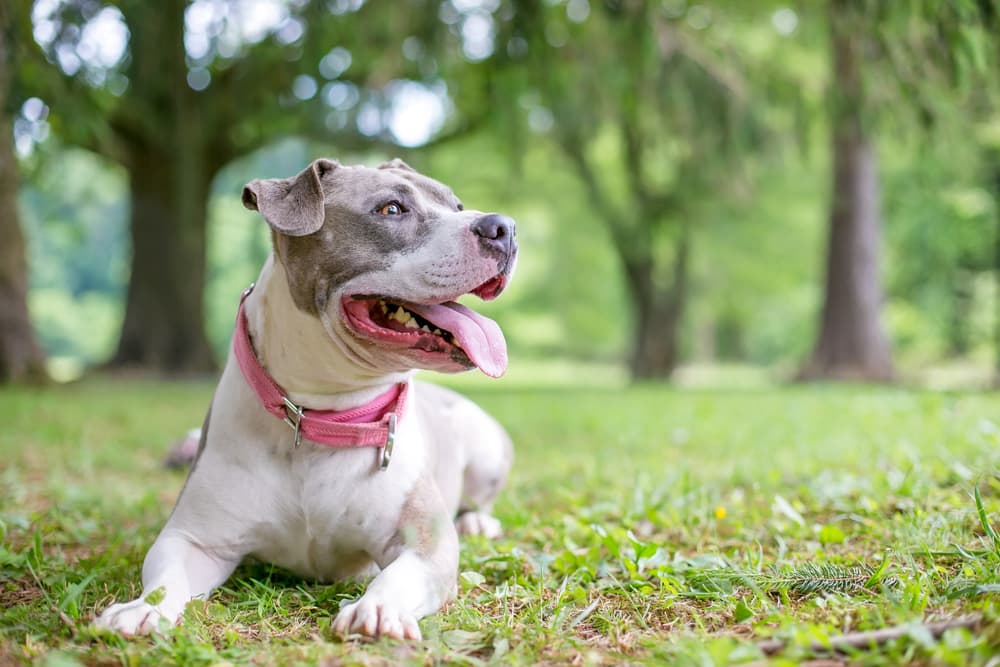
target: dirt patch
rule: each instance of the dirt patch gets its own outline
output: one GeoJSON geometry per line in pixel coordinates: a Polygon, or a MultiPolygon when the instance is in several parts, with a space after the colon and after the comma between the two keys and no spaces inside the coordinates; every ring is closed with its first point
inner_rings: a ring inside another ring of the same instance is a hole
{"type": "MultiPolygon", "coordinates": [[[[0,607],[5,608],[31,604],[43,597],[43,592],[33,579],[26,578],[22,578],[6,583],[0,590],[0,607]]],[[[4,647],[0,647],[0,657],[4,656],[3,649],[4,647]]],[[[4,664],[0,661],[0,665],[4,664]]]]}
{"type": "Polygon", "coordinates": [[[19,657],[19,654],[14,652],[13,646],[5,643],[0,645],[0,667],[19,667],[25,664],[25,661],[19,657]]]}

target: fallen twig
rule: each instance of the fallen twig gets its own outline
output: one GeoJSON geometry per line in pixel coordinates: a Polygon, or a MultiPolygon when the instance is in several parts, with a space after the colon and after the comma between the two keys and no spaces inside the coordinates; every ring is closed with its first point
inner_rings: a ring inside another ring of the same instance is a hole
{"type": "Polygon", "coordinates": [[[60,619],[72,632],[75,636],[78,630],[76,622],[63,611],[53,605],[49,608],[52,612],[57,614],[60,619]]]}
{"type": "MultiPolygon", "coordinates": [[[[832,637],[826,642],[813,641],[808,647],[809,652],[818,654],[829,653],[848,653],[852,649],[872,648],[903,637],[911,632],[914,624],[909,624],[863,632],[854,632],[832,637]]],[[[976,614],[938,622],[918,625],[936,639],[949,629],[956,628],[977,629],[983,621],[982,615],[976,614]]],[[[756,644],[765,655],[771,656],[783,651],[788,645],[788,640],[772,639],[756,644]]]]}

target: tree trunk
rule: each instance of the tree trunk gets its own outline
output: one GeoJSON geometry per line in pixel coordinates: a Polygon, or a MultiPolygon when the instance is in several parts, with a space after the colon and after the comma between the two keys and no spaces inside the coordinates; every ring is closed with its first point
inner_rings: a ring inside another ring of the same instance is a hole
{"type": "Polygon", "coordinates": [[[204,330],[203,295],[205,280],[206,205],[209,185],[203,178],[194,178],[185,186],[178,182],[189,177],[179,173],[184,162],[178,155],[163,155],[153,147],[135,155],[135,167],[129,168],[131,214],[130,225],[133,252],[125,315],[118,347],[110,365],[115,368],[134,368],[166,374],[202,373],[212,371],[215,364],[204,330]],[[190,198],[178,196],[185,190],[190,198]]]}
{"type": "Polygon", "coordinates": [[[688,237],[685,233],[678,241],[677,250],[672,269],[672,279],[668,288],[658,287],[654,275],[654,261],[650,258],[640,261],[624,260],[627,284],[631,293],[635,311],[632,352],[630,362],[631,377],[635,380],[668,380],[677,367],[679,359],[679,335],[686,298],[689,245],[688,237]]]}
{"type": "Polygon", "coordinates": [[[947,353],[950,358],[957,359],[965,357],[970,352],[971,344],[969,321],[971,317],[974,300],[972,274],[962,269],[958,269],[952,274],[949,290],[949,307],[946,332],[947,353]]]}
{"type": "Polygon", "coordinates": [[[1000,389],[1000,147],[996,147],[989,152],[989,157],[996,222],[995,223],[993,255],[994,293],[994,311],[993,332],[994,362],[993,385],[994,389],[1000,389]]]}
{"type": "Polygon", "coordinates": [[[12,136],[12,123],[7,113],[9,108],[8,95],[12,76],[9,38],[11,22],[7,7],[0,6],[0,236],[3,240],[0,244],[0,383],[19,381],[43,381],[46,377],[43,353],[38,343],[31,323],[27,306],[28,271],[25,240],[20,226],[17,205],[18,179],[12,136]]]}
{"type": "Polygon", "coordinates": [[[213,175],[221,165],[222,158],[212,153],[207,139],[210,109],[201,108],[195,92],[188,86],[183,39],[186,0],[168,0],[157,5],[155,18],[144,3],[122,4],[132,30],[130,87],[121,106],[124,115],[116,119],[119,138],[127,155],[126,164],[130,182],[132,260],[125,314],[117,350],[109,365],[113,368],[131,368],[166,374],[206,373],[216,368],[204,329],[203,298],[205,283],[207,202],[213,175]]]}
{"type": "Polygon", "coordinates": [[[862,62],[862,39],[847,15],[846,0],[832,0],[830,17],[834,91],[832,126],[833,181],[824,301],[818,340],[811,359],[802,372],[802,378],[865,381],[890,381],[894,376],[890,347],[881,323],[882,286],[879,270],[880,232],[879,180],[876,153],[863,124],[862,62]]]}

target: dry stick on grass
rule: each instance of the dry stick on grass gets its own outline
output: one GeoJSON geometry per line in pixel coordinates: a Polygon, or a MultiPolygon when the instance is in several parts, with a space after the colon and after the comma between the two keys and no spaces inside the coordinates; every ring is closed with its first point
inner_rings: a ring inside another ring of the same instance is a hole
{"type": "MultiPolygon", "coordinates": [[[[907,635],[913,626],[908,624],[871,631],[849,633],[829,638],[829,642],[812,642],[807,649],[812,653],[820,654],[833,652],[840,653],[847,653],[852,649],[863,649],[878,646],[907,635]]],[[[924,624],[920,626],[936,639],[952,628],[963,628],[974,630],[980,626],[983,620],[982,615],[977,614],[934,623],[924,624]]],[[[788,645],[787,641],[775,639],[759,642],[757,645],[765,655],[771,656],[783,651],[788,645]]]]}

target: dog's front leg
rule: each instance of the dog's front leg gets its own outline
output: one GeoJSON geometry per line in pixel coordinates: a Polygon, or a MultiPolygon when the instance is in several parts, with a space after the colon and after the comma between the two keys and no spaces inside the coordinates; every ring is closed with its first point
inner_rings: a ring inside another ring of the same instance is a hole
{"type": "Polygon", "coordinates": [[[95,622],[99,626],[114,630],[126,635],[146,634],[157,629],[161,618],[172,626],[178,622],[187,602],[194,598],[208,594],[211,590],[225,581],[239,562],[239,558],[222,558],[203,549],[185,534],[167,528],[160,534],[145,558],[142,572],[143,592],[139,598],[130,602],[114,604],[103,612],[95,622]]]}
{"type": "Polygon", "coordinates": [[[457,593],[458,537],[454,526],[438,497],[434,514],[417,516],[405,510],[399,530],[382,556],[376,558],[382,569],[359,600],[343,607],[334,620],[334,631],[342,635],[357,633],[373,637],[421,640],[421,634],[417,620],[436,611],[457,593]]]}

